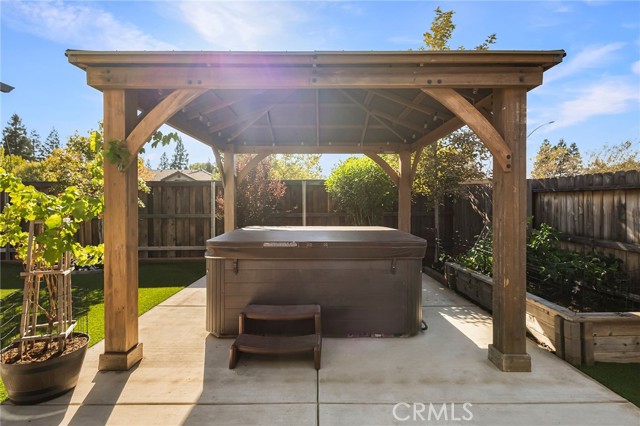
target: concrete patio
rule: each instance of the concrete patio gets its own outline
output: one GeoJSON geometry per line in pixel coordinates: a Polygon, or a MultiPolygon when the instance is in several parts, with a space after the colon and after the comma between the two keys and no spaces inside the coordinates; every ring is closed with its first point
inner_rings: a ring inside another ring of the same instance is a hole
{"type": "Polygon", "coordinates": [[[205,332],[205,287],[203,278],[142,316],[140,320],[141,340],[144,344],[144,360],[129,372],[98,372],[98,355],[104,351],[102,342],[89,349],[78,385],[74,391],[52,401],[35,406],[14,406],[8,403],[0,407],[2,425],[135,425],[427,425],[639,425],[640,409],[530,341],[527,346],[533,365],[532,373],[503,373],[487,360],[487,347],[491,340],[491,319],[484,311],[423,275],[424,299],[424,317],[430,328],[416,337],[392,339],[323,339],[322,370],[315,372],[311,356],[289,357],[277,359],[243,355],[234,371],[227,368],[230,339],[216,339],[205,332]]]}

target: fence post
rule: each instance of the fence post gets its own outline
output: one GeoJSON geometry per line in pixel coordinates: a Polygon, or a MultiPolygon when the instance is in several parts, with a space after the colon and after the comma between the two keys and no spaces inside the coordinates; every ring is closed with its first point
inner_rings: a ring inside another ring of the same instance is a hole
{"type": "Polygon", "coordinates": [[[581,323],[574,321],[568,321],[564,320],[564,353],[566,361],[575,366],[582,364],[582,340],[581,323]]]}
{"type": "Polygon", "coordinates": [[[593,323],[587,321],[582,323],[581,333],[582,347],[582,355],[583,361],[585,365],[590,366],[594,365],[594,344],[593,327],[593,323]]]}
{"type": "Polygon", "coordinates": [[[306,191],[307,187],[307,181],[303,179],[302,184],[302,226],[307,226],[307,195],[306,191]]]}

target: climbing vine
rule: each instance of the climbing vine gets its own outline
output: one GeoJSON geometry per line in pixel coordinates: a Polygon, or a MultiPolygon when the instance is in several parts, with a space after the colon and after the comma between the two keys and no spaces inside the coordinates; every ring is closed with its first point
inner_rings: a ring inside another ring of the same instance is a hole
{"type": "MultiPolygon", "coordinates": [[[[132,153],[128,149],[126,141],[113,138],[109,140],[106,148],[104,152],[104,157],[112,164],[117,165],[118,170],[122,172],[128,168],[131,164],[132,153]]],[[[153,149],[159,146],[168,146],[171,142],[181,140],[178,134],[174,132],[164,134],[160,131],[156,131],[149,141],[153,149]]],[[[140,153],[144,153],[144,148],[140,148],[140,153]]]]}

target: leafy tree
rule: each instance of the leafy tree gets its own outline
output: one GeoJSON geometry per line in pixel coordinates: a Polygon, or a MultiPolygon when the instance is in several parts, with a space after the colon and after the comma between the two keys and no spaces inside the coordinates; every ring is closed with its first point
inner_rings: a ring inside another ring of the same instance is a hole
{"type": "Polygon", "coordinates": [[[452,18],[455,13],[453,10],[447,12],[443,12],[438,5],[434,11],[435,15],[430,27],[430,32],[424,32],[424,43],[428,50],[450,50],[449,43],[455,29],[455,25],[452,18]]]}
{"type": "Polygon", "coordinates": [[[160,170],[166,170],[170,169],[170,166],[168,156],[163,152],[160,158],[158,168],[160,170]]]}
{"type": "MultiPolygon", "coordinates": [[[[62,193],[67,186],[73,186],[89,196],[100,196],[103,192],[103,144],[102,125],[98,131],[90,131],[87,136],[81,135],[77,132],[69,138],[66,147],[54,149],[51,154],[41,161],[24,161],[16,165],[13,169],[14,174],[25,182],[50,182],[54,183],[50,190],[54,194],[62,193]]],[[[143,164],[142,160],[138,158],[138,189],[143,192],[149,191],[144,179],[150,176],[150,172],[143,164]]]]}
{"type": "Polygon", "coordinates": [[[320,164],[321,154],[281,154],[273,156],[271,161],[270,178],[272,179],[293,180],[322,179],[322,170],[320,164]]]}
{"type": "MultiPolygon", "coordinates": [[[[417,168],[413,186],[414,195],[422,195],[426,197],[428,203],[434,203],[438,205],[447,193],[455,192],[460,189],[459,184],[464,181],[487,178],[489,174],[484,169],[484,165],[490,157],[489,152],[479,138],[467,127],[463,128],[438,141],[423,151],[417,168]]],[[[454,10],[444,12],[437,6],[429,31],[424,34],[424,45],[420,50],[431,50],[438,51],[451,49],[450,42],[456,26],[453,20],[454,10]]],[[[488,50],[490,46],[496,42],[497,38],[495,33],[487,36],[483,43],[475,47],[476,50],[488,50]]],[[[457,49],[465,49],[462,45],[457,49]]]]}
{"type": "Polygon", "coordinates": [[[189,165],[189,169],[194,170],[201,170],[206,171],[210,173],[214,176],[218,175],[218,170],[216,166],[208,159],[206,162],[201,162],[193,163],[189,165]]]}
{"type": "Polygon", "coordinates": [[[583,170],[582,157],[576,144],[572,143],[568,146],[562,138],[556,145],[551,144],[549,140],[545,139],[538,150],[531,175],[532,177],[537,179],[572,176],[580,174],[583,170]]]}
{"type": "Polygon", "coordinates": [[[5,152],[4,148],[0,147],[0,166],[4,169],[9,173],[14,173],[15,169],[22,166],[26,161],[21,157],[17,155],[11,155],[5,152]]]}
{"type": "Polygon", "coordinates": [[[636,170],[640,170],[640,150],[637,143],[635,145],[629,140],[610,147],[606,145],[601,149],[590,154],[589,160],[584,170],[587,173],[601,173],[636,170]]]}
{"type": "MultiPolygon", "coordinates": [[[[73,186],[85,194],[93,196],[98,196],[103,193],[102,170],[102,155],[98,152],[94,153],[91,160],[85,158],[81,151],[76,151],[68,146],[64,148],[54,149],[50,155],[40,161],[31,161],[25,162],[14,169],[15,176],[27,182],[53,182],[50,192],[54,194],[62,193],[68,186],[73,186]]],[[[90,140],[93,140],[93,150],[99,150],[101,145],[101,133],[84,138],[77,135],[77,140],[85,139],[87,145],[91,144],[90,140]]]]}
{"type": "MultiPolygon", "coordinates": [[[[271,164],[270,156],[263,160],[252,170],[248,174],[245,179],[238,183],[237,190],[237,222],[239,227],[259,225],[268,225],[269,217],[276,211],[278,202],[286,194],[286,185],[279,180],[273,180],[269,179],[271,164]]],[[[237,158],[237,170],[242,170],[248,163],[251,159],[251,155],[239,155],[237,158]]]]}
{"type": "Polygon", "coordinates": [[[335,199],[339,210],[346,214],[349,221],[354,225],[380,225],[382,221],[382,216],[384,212],[392,207],[397,199],[397,189],[390,178],[377,164],[367,157],[351,157],[339,163],[325,182],[326,191],[335,199]]]}
{"type": "Polygon", "coordinates": [[[67,140],[66,149],[68,149],[79,154],[82,159],[86,161],[90,161],[94,160],[96,156],[102,148],[102,144],[103,124],[100,122],[96,131],[92,130],[89,131],[88,135],[80,135],[77,130],[67,140]],[[90,140],[95,131],[97,137],[92,141],[90,140]]]}
{"type": "Polygon", "coordinates": [[[189,157],[181,138],[178,138],[171,161],[169,165],[170,169],[180,170],[184,170],[188,168],[189,164],[189,157]]]}
{"type": "Polygon", "coordinates": [[[10,155],[17,155],[28,161],[35,159],[34,148],[31,139],[28,137],[27,130],[21,119],[17,114],[13,114],[7,125],[3,130],[3,147],[6,153],[10,155]]]}
{"type": "MultiPolygon", "coordinates": [[[[456,26],[453,21],[453,15],[455,14],[454,10],[443,12],[438,5],[434,11],[435,15],[430,27],[430,31],[424,33],[424,45],[418,49],[422,50],[451,50],[449,44],[456,26]]],[[[483,43],[475,47],[476,50],[488,50],[490,45],[494,44],[498,38],[495,33],[487,36],[483,43]]],[[[457,49],[464,50],[463,45],[457,49]]]]}
{"type": "Polygon", "coordinates": [[[441,202],[447,194],[454,193],[461,189],[460,183],[467,181],[484,179],[489,178],[485,166],[491,155],[480,139],[469,128],[465,127],[437,141],[434,145],[427,147],[421,156],[417,167],[412,189],[414,194],[424,196],[428,204],[441,202]]]}

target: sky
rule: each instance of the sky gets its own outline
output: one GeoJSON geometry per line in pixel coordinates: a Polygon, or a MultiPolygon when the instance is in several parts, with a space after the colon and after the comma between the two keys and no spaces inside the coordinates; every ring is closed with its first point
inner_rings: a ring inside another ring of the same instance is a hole
{"type": "MultiPolygon", "coordinates": [[[[86,85],[85,73],[67,62],[66,49],[104,50],[325,51],[360,50],[403,51],[420,47],[438,6],[445,10],[454,10],[455,29],[450,46],[476,47],[491,33],[498,34],[493,50],[565,50],[567,55],[562,63],[545,73],[543,85],[529,92],[527,156],[529,171],[542,140],[575,142],[583,155],[628,140],[640,145],[640,1],[328,1],[251,2],[247,1],[12,1],[0,0],[0,81],[15,87],[13,92],[0,94],[0,121],[3,129],[14,112],[19,115],[29,131],[36,130],[44,140],[53,127],[64,141],[76,131],[83,135],[97,127],[102,115],[102,97],[100,92],[86,85]]],[[[184,136],[191,162],[213,160],[210,148],[184,136]]],[[[321,164],[325,177],[343,156],[325,155],[321,164]]],[[[146,149],[144,156],[155,167],[164,149],[146,149]]],[[[171,155],[173,148],[164,148],[171,155]]]]}

